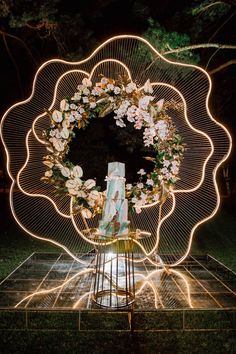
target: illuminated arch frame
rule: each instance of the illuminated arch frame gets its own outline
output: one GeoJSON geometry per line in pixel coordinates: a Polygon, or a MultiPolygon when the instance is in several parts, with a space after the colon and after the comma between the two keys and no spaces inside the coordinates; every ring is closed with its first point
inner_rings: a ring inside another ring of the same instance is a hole
{"type": "MultiPolygon", "coordinates": [[[[12,195],[14,186],[17,182],[11,173],[10,168],[10,156],[2,134],[2,129],[4,121],[11,109],[12,109],[19,105],[26,103],[30,101],[34,94],[35,86],[38,74],[47,64],[54,62],[58,62],[65,63],[71,65],[84,63],[94,56],[96,53],[110,42],[116,40],[116,39],[129,38],[137,39],[145,44],[153,51],[164,61],[168,63],[173,64],[180,66],[194,68],[201,71],[208,78],[209,87],[205,102],[207,111],[210,118],[214,123],[222,128],[227,135],[229,142],[229,146],[227,154],[221,159],[215,167],[213,173],[213,181],[217,198],[217,202],[215,208],[209,216],[201,220],[193,226],[191,233],[187,251],[178,261],[170,266],[175,266],[185,259],[188,254],[190,249],[193,236],[196,229],[199,225],[213,217],[217,211],[219,207],[220,202],[220,198],[218,188],[216,181],[216,177],[217,171],[220,166],[228,157],[230,153],[232,146],[232,141],[229,133],[225,127],[214,119],[211,114],[208,106],[212,85],[210,77],[207,72],[203,69],[194,65],[186,64],[170,61],[157,52],[153,46],[144,39],[136,36],[126,35],[113,37],[102,44],[87,58],[83,60],[76,63],[70,63],[63,60],[53,59],[48,61],[41,66],[38,70],[35,76],[33,84],[33,89],[31,94],[29,98],[12,106],[4,115],[1,124],[1,135],[7,157],[7,170],[10,177],[12,181],[10,192],[10,205],[15,219],[20,226],[28,233],[32,236],[52,243],[62,248],[70,255],[75,259],[78,260],[67,248],[54,240],[46,239],[35,234],[25,228],[18,219],[14,211],[14,207],[12,201],[12,195]]],[[[211,142],[212,149],[210,154],[205,162],[204,166],[206,166],[208,160],[213,153],[214,149],[213,143],[211,142]]],[[[181,190],[176,190],[172,193],[187,193],[187,191],[181,190]]],[[[26,138],[28,138],[30,131],[29,131],[26,138]]],[[[202,176],[204,179],[204,172],[202,176]]],[[[115,60],[113,59],[106,59],[109,60],[115,60]]],[[[171,212],[175,209],[173,208],[171,212]]],[[[167,218],[168,216],[164,217],[167,218]]]]}

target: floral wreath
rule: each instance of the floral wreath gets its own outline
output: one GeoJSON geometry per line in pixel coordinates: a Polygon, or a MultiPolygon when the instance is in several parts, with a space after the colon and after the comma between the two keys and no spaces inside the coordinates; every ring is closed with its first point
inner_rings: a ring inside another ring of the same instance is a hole
{"type": "Polygon", "coordinates": [[[151,95],[154,91],[148,79],[143,88],[139,88],[128,78],[120,77],[116,80],[110,78],[102,77],[100,81],[94,86],[88,78],[84,78],[73,97],[67,97],[60,102],[60,110],[48,111],[51,122],[50,128],[43,131],[43,137],[49,154],[43,157],[43,162],[48,168],[41,180],[54,186],[57,192],[63,195],[68,195],[73,198],[73,213],[81,212],[83,217],[90,218],[102,211],[105,196],[105,192],[101,192],[94,179],[83,180],[83,171],[80,165],[74,165],[67,157],[70,142],[75,136],[74,128],[84,129],[89,124],[90,120],[99,117],[104,117],[114,111],[116,125],[122,128],[126,127],[125,120],[132,122],[137,130],[143,129],[143,140],[144,146],[153,148],[156,158],[145,157],[154,162],[154,169],[148,174],[142,168],[137,172],[140,176],[138,181],[132,184],[126,184],[126,195],[130,210],[141,211],[142,206],[164,201],[178,179],[179,170],[185,147],[182,139],[167,112],[168,109],[182,110],[182,104],[172,100],[168,101],[160,100],[155,103],[155,97],[151,95]]]}

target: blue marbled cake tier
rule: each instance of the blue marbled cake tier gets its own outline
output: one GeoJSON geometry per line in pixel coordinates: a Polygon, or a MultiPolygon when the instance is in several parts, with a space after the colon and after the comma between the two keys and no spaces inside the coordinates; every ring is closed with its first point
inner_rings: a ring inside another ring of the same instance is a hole
{"type": "Polygon", "coordinates": [[[102,218],[99,222],[99,226],[98,230],[99,234],[105,237],[112,236],[122,236],[128,234],[129,230],[128,211],[128,202],[125,198],[125,180],[124,176],[125,166],[123,163],[116,162],[108,164],[108,175],[107,180],[106,199],[103,210],[102,218]]]}

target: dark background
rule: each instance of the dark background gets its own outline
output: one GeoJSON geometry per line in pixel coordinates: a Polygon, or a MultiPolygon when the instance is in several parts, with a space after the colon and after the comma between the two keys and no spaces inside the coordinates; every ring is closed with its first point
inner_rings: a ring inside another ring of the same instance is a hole
{"type": "MultiPolygon", "coordinates": [[[[189,45],[201,44],[208,45],[212,43],[234,45],[234,49],[204,48],[167,56],[172,59],[197,64],[208,70],[213,81],[213,89],[210,102],[211,111],[214,117],[228,128],[234,140],[236,133],[235,113],[236,87],[236,33],[234,28],[236,16],[236,1],[224,1],[219,4],[213,1],[137,0],[125,0],[69,1],[54,0],[50,1],[10,0],[0,0],[0,76],[1,80],[0,91],[0,117],[4,114],[5,110],[17,101],[27,98],[30,94],[34,75],[38,67],[47,60],[53,58],[61,58],[69,60],[78,60],[85,57],[99,44],[113,35],[122,34],[134,34],[144,36],[162,53],[170,49],[179,48],[189,45]]],[[[224,197],[223,207],[235,209],[236,173],[236,159],[234,145],[231,156],[220,170],[218,176],[221,193],[224,197]],[[225,167],[229,167],[229,176],[226,181],[222,173],[225,167]]],[[[10,184],[5,167],[6,158],[1,145],[0,171],[1,191],[6,193],[10,184]]],[[[102,154],[104,161],[115,154],[112,144],[105,138],[106,134],[102,134],[102,154]]],[[[95,147],[101,135],[98,130],[94,129],[94,135],[95,147]]],[[[125,144],[127,137],[123,136],[123,146],[126,150],[125,144]]],[[[104,175],[103,168],[99,174],[104,175]]],[[[137,148],[137,162],[139,154],[137,148]]]]}

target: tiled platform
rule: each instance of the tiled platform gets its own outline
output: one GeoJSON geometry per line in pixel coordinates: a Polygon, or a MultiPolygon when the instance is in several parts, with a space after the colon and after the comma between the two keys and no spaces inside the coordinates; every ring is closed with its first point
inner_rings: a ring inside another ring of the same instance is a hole
{"type": "MultiPolygon", "coordinates": [[[[86,255],[81,258],[87,265],[77,263],[66,254],[50,253],[34,253],[0,284],[0,310],[8,310],[55,310],[59,311],[74,310],[95,310],[99,308],[92,302],[92,296],[94,276],[93,274],[94,254],[86,255]]],[[[168,271],[160,269],[145,262],[135,264],[136,299],[134,305],[134,311],[153,311],[157,310],[206,309],[236,309],[236,274],[210,256],[203,256],[199,257],[189,256],[182,264],[168,271]]]]}

